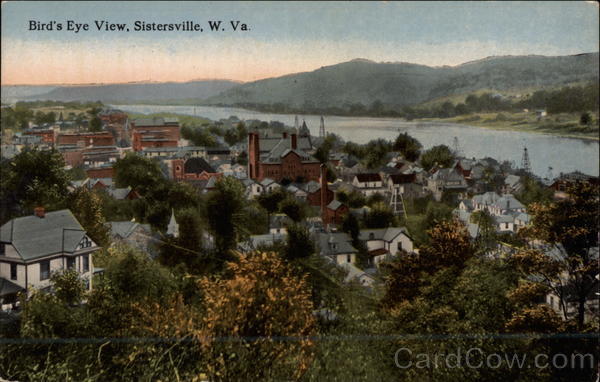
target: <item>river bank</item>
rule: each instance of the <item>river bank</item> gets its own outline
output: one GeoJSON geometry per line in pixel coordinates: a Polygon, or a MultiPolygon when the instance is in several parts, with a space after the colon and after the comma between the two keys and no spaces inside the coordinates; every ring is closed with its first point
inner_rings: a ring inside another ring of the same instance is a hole
{"type": "Polygon", "coordinates": [[[559,137],[581,139],[599,141],[598,115],[592,115],[595,123],[590,126],[582,126],[579,122],[579,116],[575,114],[562,114],[546,116],[539,119],[532,113],[523,112],[519,113],[495,113],[479,113],[471,115],[464,115],[448,118],[428,118],[416,119],[414,121],[466,124],[487,129],[510,131],[516,131],[551,135],[559,137]]]}

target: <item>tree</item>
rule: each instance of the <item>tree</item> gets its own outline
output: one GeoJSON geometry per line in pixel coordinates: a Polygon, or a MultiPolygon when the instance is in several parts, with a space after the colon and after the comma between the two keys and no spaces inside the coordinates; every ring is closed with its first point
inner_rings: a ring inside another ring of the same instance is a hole
{"type": "Polygon", "coordinates": [[[420,142],[414,138],[410,136],[406,133],[399,134],[395,141],[393,146],[394,150],[399,151],[403,155],[405,159],[409,161],[414,162],[419,158],[422,146],[420,142]]]}
{"type": "Polygon", "coordinates": [[[307,228],[306,228],[300,224],[292,224],[287,227],[287,243],[285,253],[285,259],[292,260],[306,258],[310,256],[315,250],[314,246],[307,228]]]}
{"type": "Polygon", "coordinates": [[[486,252],[490,250],[495,247],[496,243],[496,236],[495,221],[487,209],[482,210],[473,212],[470,217],[471,223],[478,224],[478,234],[477,239],[478,243],[483,251],[486,252]]]}
{"type": "Polygon", "coordinates": [[[452,152],[448,146],[444,145],[439,145],[431,148],[425,151],[421,157],[421,164],[425,170],[429,170],[435,166],[439,166],[445,168],[451,165],[455,158],[452,152]]]}
{"type": "Polygon", "coordinates": [[[204,278],[200,280],[199,285],[204,294],[205,312],[202,322],[202,328],[196,335],[205,356],[207,371],[211,380],[255,380],[278,379],[286,380],[299,378],[309,366],[313,343],[307,337],[315,332],[315,321],[310,291],[305,277],[298,277],[292,267],[288,265],[275,253],[238,254],[240,261],[227,263],[227,273],[232,275],[228,278],[204,278]],[[298,340],[288,341],[275,341],[274,338],[292,337],[298,340]],[[234,341],[218,341],[222,338],[230,338],[234,341]]]}
{"type": "Polygon", "coordinates": [[[371,209],[367,214],[364,220],[364,223],[367,228],[385,228],[391,226],[393,226],[396,221],[392,209],[384,203],[380,202],[373,205],[371,209]]]}
{"type": "Polygon", "coordinates": [[[589,112],[585,112],[581,114],[580,119],[580,125],[591,125],[592,121],[592,117],[590,113],[589,112]]]}
{"type": "Polygon", "coordinates": [[[278,188],[270,192],[264,193],[257,196],[257,200],[260,205],[267,211],[269,215],[277,211],[279,207],[279,203],[283,201],[287,196],[285,191],[281,188],[278,188]]]}
{"type": "Polygon", "coordinates": [[[278,206],[279,210],[280,211],[285,214],[289,217],[295,222],[300,222],[305,216],[304,210],[302,204],[292,196],[288,196],[280,202],[278,206]]]}
{"type": "Polygon", "coordinates": [[[163,182],[165,179],[157,161],[152,159],[143,157],[135,153],[130,152],[126,154],[124,158],[118,159],[114,166],[114,177],[117,187],[130,187],[143,193],[148,190],[155,188],[157,183],[163,182]]]}
{"type": "Polygon", "coordinates": [[[80,304],[86,291],[83,280],[81,280],[77,271],[72,269],[65,270],[53,273],[50,278],[54,293],[59,300],[71,306],[80,304]]]}
{"type": "Polygon", "coordinates": [[[342,231],[348,233],[352,239],[354,245],[359,239],[360,229],[359,220],[351,213],[347,213],[342,222],[342,231]]]}
{"type": "Polygon", "coordinates": [[[2,203],[0,210],[3,223],[12,217],[29,213],[34,207],[43,206],[48,210],[62,208],[68,194],[69,177],[64,168],[65,164],[62,156],[57,150],[25,150],[10,160],[3,160],[0,164],[1,168],[0,191],[2,203]]]}
{"type": "Polygon", "coordinates": [[[69,205],[73,213],[79,222],[83,227],[92,240],[100,246],[107,246],[110,242],[109,228],[106,226],[106,222],[102,208],[102,199],[94,192],[90,191],[85,187],[80,187],[74,191],[70,197],[70,201],[69,205]]]}
{"type": "Polygon", "coordinates": [[[247,202],[245,198],[245,190],[242,184],[236,179],[232,177],[222,177],[216,182],[215,189],[207,195],[204,210],[204,214],[209,230],[215,238],[215,242],[218,253],[222,255],[226,255],[230,249],[235,248],[238,242],[247,234],[245,208],[247,202]]]}
{"type": "Polygon", "coordinates": [[[101,131],[102,129],[102,121],[98,116],[94,116],[89,122],[89,131],[96,132],[101,131]]]}
{"type": "Polygon", "coordinates": [[[561,299],[564,314],[567,318],[567,296],[576,300],[577,311],[575,318],[578,326],[581,330],[584,325],[586,303],[589,295],[597,282],[595,278],[599,273],[596,254],[598,229],[600,221],[597,211],[598,204],[598,187],[584,182],[571,185],[567,188],[568,198],[554,202],[534,203],[528,207],[532,225],[521,229],[520,233],[526,238],[539,240],[548,245],[555,253],[552,257],[543,253],[544,248],[521,251],[514,260],[521,273],[538,275],[541,283],[555,292],[561,299]],[[570,291],[572,296],[564,295],[570,291]]]}

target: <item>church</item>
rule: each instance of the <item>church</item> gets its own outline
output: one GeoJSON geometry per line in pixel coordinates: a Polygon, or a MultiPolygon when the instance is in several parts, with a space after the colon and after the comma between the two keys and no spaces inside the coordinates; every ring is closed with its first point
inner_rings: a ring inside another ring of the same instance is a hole
{"type": "Polygon", "coordinates": [[[309,130],[305,122],[299,128],[297,116],[295,132],[291,134],[284,132],[280,135],[270,137],[268,133],[255,131],[248,134],[248,176],[258,181],[269,178],[279,182],[285,179],[294,182],[318,181],[320,174],[320,164],[318,160],[309,154],[313,149],[309,130]]]}

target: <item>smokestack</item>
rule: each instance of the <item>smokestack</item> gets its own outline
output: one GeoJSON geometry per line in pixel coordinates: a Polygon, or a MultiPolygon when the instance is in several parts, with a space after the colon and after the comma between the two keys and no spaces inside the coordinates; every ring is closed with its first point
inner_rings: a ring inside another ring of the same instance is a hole
{"type": "Polygon", "coordinates": [[[287,139],[288,133],[284,131],[283,134],[283,139],[287,139]]]}
{"type": "Polygon", "coordinates": [[[293,150],[297,149],[297,134],[293,133],[292,135],[291,133],[291,147],[293,150]]]}
{"type": "Polygon", "coordinates": [[[254,170],[256,178],[259,178],[260,174],[260,167],[259,169],[260,163],[260,156],[259,137],[259,133],[255,131],[254,136],[254,166],[255,170],[254,170]]]}
{"type": "Polygon", "coordinates": [[[40,218],[44,218],[45,216],[45,208],[41,206],[40,207],[36,207],[34,210],[34,215],[40,218]]]}
{"type": "Polygon", "coordinates": [[[326,168],[325,164],[321,164],[320,169],[320,199],[321,213],[322,219],[324,226],[326,223],[326,214],[327,192],[326,168]]]}

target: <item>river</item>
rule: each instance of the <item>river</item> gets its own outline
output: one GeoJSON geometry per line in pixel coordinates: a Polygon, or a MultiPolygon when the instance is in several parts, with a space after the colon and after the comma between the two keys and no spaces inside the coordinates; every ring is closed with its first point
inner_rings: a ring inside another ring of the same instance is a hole
{"type": "MultiPolygon", "coordinates": [[[[467,157],[482,158],[488,156],[500,161],[507,160],[514,162],[515,166],[520,166],[524,147],[528,149],[532,171],[539,176],[546,177],[551,166],[553,176],[577,170],[590,175],[599,176],[599,141],[560,137],[544,134],[515,131],[496,130],[458,124],[438,122],[409,122],[399,119],[389,118],[324,116],[326,131],[340,135],[345,140],[360,143],[365,143],[372,139],[382,138],[392,140],[401,132],[405,132],[419,140],[426,149],[436,145],[444,144],[453,147],[454,137],[457,137],[460,150],[467,157]]],[[[201,116],[213,120],[217,120],[234,115],[243,120],[254,119],[265,121],[279,121],[290,126],[294,125],[295,115],[285,114],[272,114],[236,108],[200,106],[142,105],[112,105],[124,111],[147,114],[162,112],[201,116]]],[[[320,115],[300,115],[300,124],[304,118],[312,134],[318,136],[320,115]]]]}

